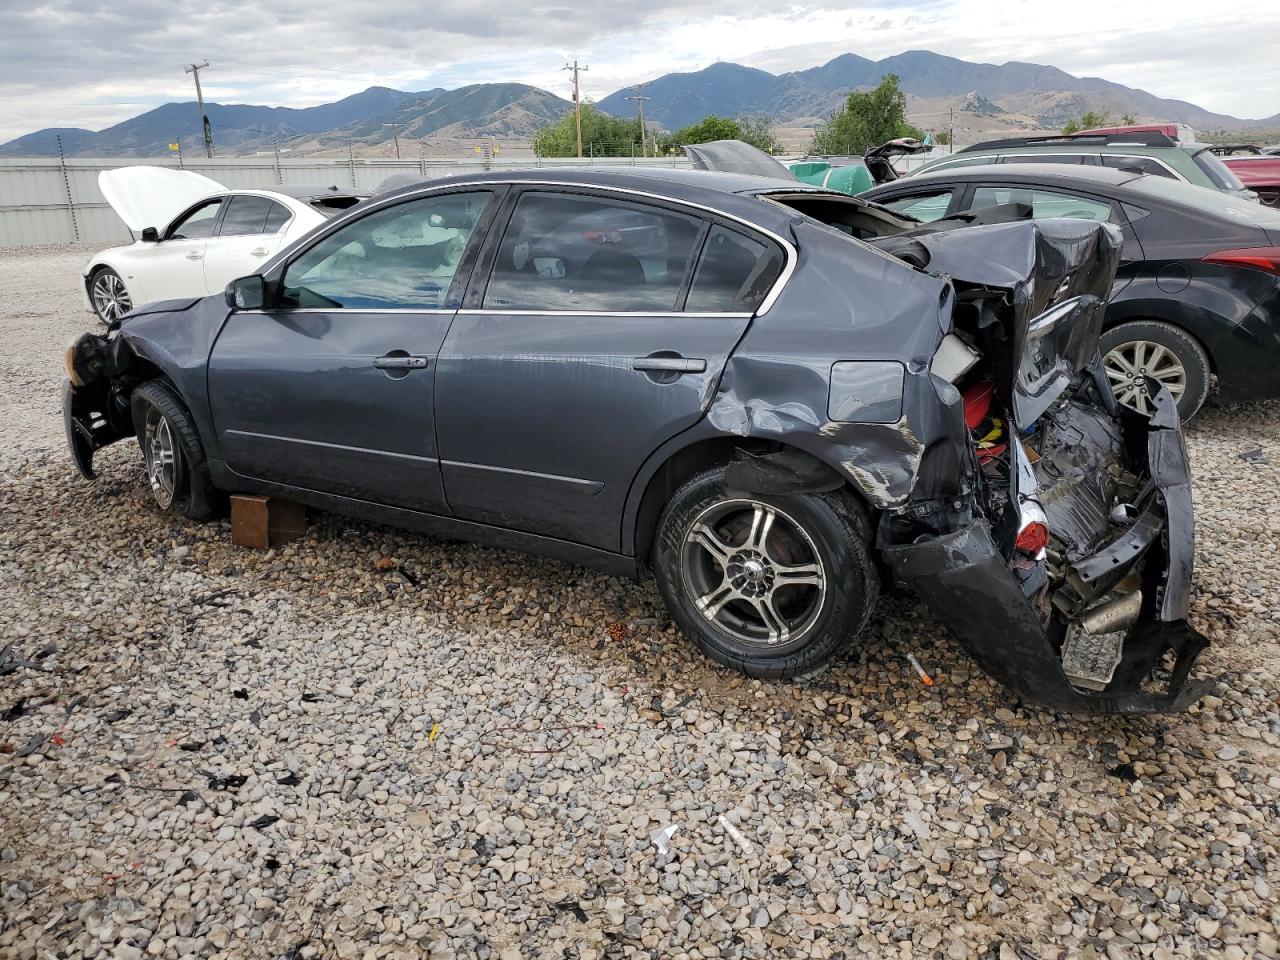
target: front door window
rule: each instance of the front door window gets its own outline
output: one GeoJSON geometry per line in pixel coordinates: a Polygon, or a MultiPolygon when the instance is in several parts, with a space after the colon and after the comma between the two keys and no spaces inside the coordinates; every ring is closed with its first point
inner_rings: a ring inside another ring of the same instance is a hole
{"type": "Polygon", "coordinates": [[[415,199],[362,217],[316,244],[286,269],[281,306],[334,309],[438,309],[456,305],[457,296],[450,297],[458,266],[478,221],[494,195],[489,192],[470,192],[415,199]]]}

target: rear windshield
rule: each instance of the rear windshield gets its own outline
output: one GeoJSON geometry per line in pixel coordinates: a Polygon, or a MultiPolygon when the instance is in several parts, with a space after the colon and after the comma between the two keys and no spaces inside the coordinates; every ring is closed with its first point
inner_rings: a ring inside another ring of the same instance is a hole
{"type": "Polygon", "coordinates": [[[1143,176],[1125,183],[1126,187],[1147,195],[1174,203],[1201,213],[1242,223],[1248,223],[1271,230],[1280,229],[1280,211],[1255,202],[1198,186],[1157,176],[1143,176]]]}
{"type": "Polygon", "coordinates": [[[337,196],[316,198],[310,201],[310,206],[326,217],[332,217],[360,202],[364,198],[357,196],[341,196],[337,196]]]}
{"type": "Polygon", "coordinates": [[[1241,190],[1245,189],[1244,185],[1228,166],[1215,156],[1209,148],[1205,148],[1192,156],[1196,164],[1220,190],[1229,191],[1241,190]]]}

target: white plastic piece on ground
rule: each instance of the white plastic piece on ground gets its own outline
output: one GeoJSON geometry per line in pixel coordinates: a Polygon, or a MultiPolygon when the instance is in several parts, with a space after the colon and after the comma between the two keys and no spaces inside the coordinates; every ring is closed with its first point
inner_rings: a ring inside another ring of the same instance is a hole
{"type": "Polygon", "coordinates": [[[680,826],[676,824],[672,824],[655,830],[651,832],[651,840],[658,849],[660,853],[665,854],[669,851],[671,838],[680,826]]]}
{"type": "Polygon", "coordinates": [[[101,172],[98,178],[99,188],[110,205],[130,229],[136,233],[150,226],[162,230],[181,212],[201,199],[226,192],[226,186],[194,172],[151,166],[131,166],[101,172]]]}
{"type": "Polygon", "coordinates": [[[1105,690],[1122,658],[1123,645],[1128,630],[1122,630],[1099,634],[1089,634],[1078,625],[1073,625],[1068,631],[1062,650],[1062,666],[1064,672],[1074,686],[1097,691],[1105,690]]]}
{"type": "Polygon", "coordinates": [[[755,854],[755,849],[753,844],[723,815],[718,815],[718,822],[725,831],[739,846],[745,855],[752,856],[755,854]]]}

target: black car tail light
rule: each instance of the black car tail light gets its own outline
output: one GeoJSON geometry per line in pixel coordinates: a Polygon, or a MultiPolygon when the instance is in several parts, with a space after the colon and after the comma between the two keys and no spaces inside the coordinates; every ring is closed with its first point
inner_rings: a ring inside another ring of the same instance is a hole
{"type": "Polygon", "coordinates": [[[1225,250],[1202,257],[1203,262],[1245,267],[1262,270],[1280,276],[1280,246],[1263,247],[1225,250]]]}

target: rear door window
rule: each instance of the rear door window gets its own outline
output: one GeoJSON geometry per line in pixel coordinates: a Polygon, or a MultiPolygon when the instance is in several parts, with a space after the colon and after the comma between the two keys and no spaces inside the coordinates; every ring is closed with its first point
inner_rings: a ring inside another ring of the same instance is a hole
{"type": "Polygon", "coordinates": [[[882,206],[897,213],[903,214],[923,222],[932,222],[946,215],[955,192],[951,190],[943,190],[894,198],[877,202],[882,206]]]}
{"type": "Polygon", "coordinates": [[[775,246],[718,225],[714,225],[708,234],[694,277],[685,308],[688,312],[754,312],[764,300],[782,269],[783,255],[775,246]]]}
{"type": "Polygon", "coordinates": [[[1104,222],[1113,220],[1113,209],[1110,203],[1063,192],[1017,186],[979,186],[974,189],[970,209],[977,209],[1011,203],[1030,204],[1033,217],[1037,219],[1059,217],[1086,219],[1104,222]]]}
{"type": "Polygon", "coordinates": [[[268,198],[250,195],[233,195],[227,202],[227,209],[217,233],[221,237],[258,235],[265,232],[266,221],[275,203],[268,198]]]}
{"type": "Polygon", "coordinates": [[[645,204],[583,195],[531,192],[521,196],[502,239],[483,300],[484,309],[571,312],[671,312],[676,309],[704,223],[699,219],[645,204]]]}

